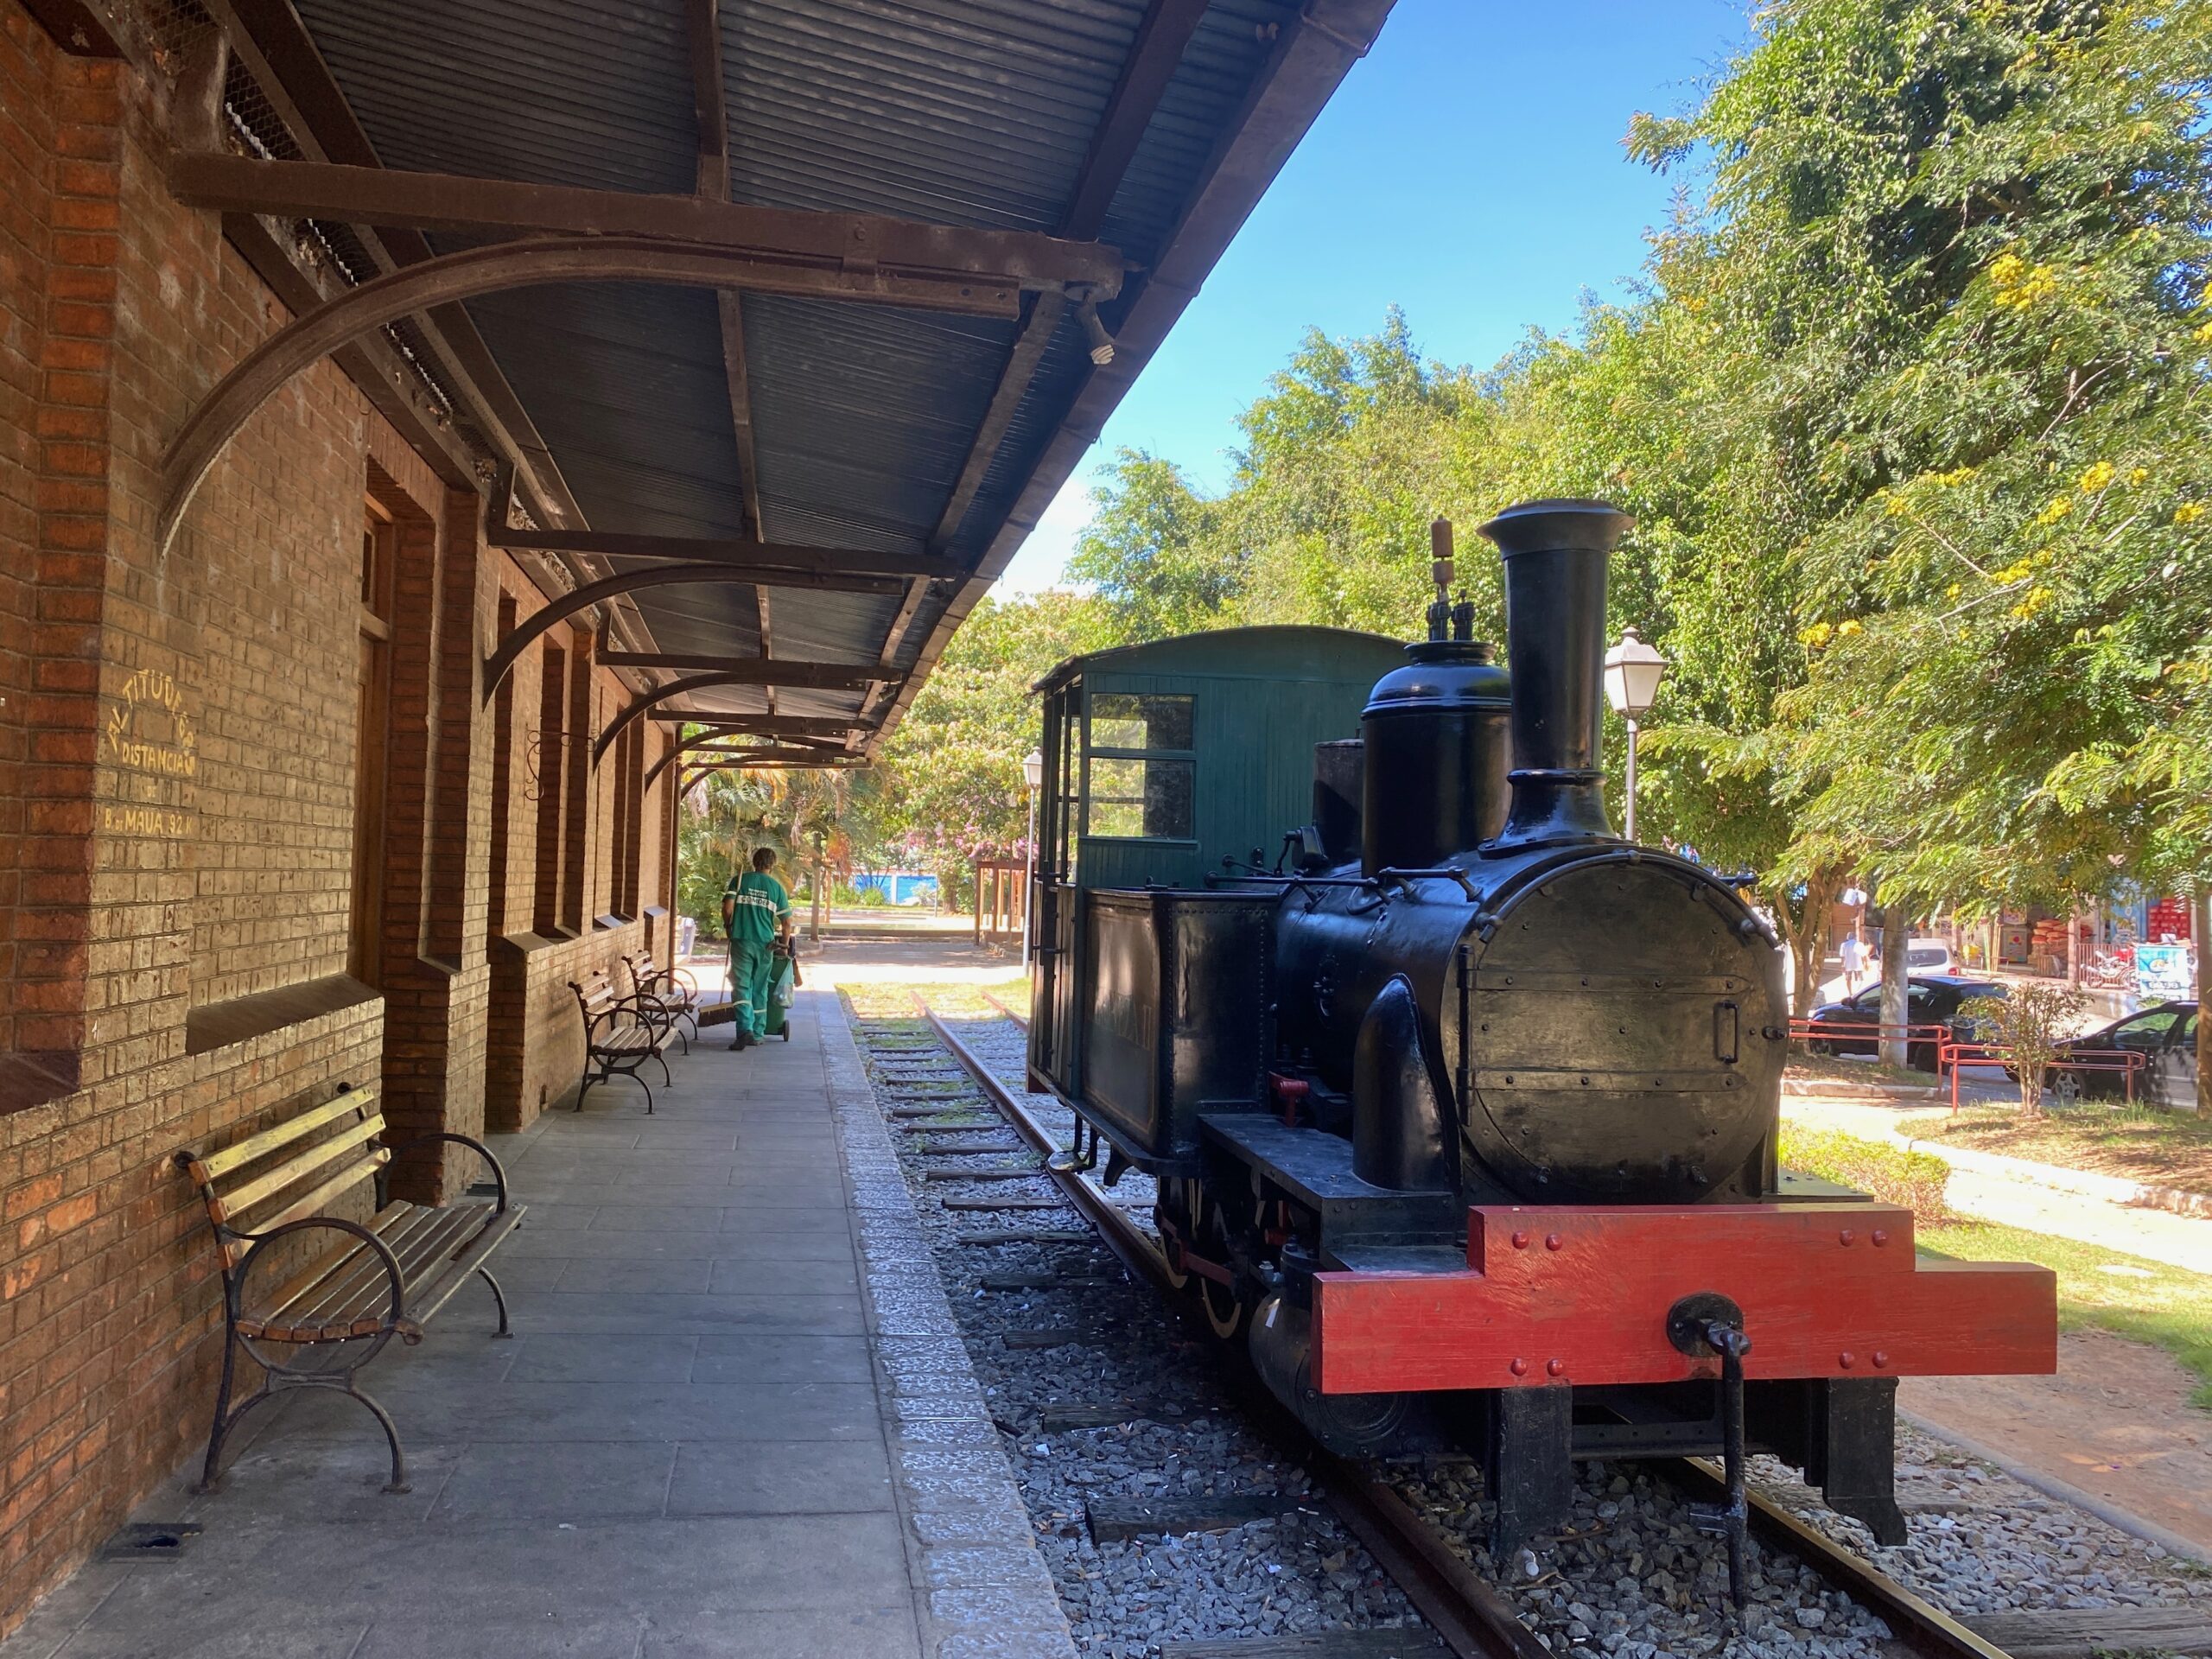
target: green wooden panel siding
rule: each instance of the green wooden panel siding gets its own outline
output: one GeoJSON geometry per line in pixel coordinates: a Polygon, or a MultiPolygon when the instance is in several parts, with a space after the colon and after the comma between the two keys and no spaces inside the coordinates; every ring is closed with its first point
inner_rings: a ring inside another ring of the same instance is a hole
{"type": "Polygon", "coordinates": [[[1220,868],[1224,855],[1247,859],[1256,847],[1271,865],[1285,834],[1311,817],[1312,751],[1317,742],[1357,735],[1361,709],[1374,682],[1404,662],[1401,644],[1376,636],[1330,629],[1260,628],[1194,635],[1080,658],[1055,674],[1057,702],[1117,694],[1188,695],[1194,698],[1195,807],[1191,842],[1083,836],[1077,860],[1076,883],[1083,888],[1160,886],[1197,887],[1220,868]]]}

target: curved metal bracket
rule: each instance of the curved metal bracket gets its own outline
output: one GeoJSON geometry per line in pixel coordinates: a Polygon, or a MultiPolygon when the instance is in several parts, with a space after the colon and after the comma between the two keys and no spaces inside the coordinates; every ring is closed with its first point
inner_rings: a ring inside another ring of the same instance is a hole
{"type": "MultiPolygon", "coordinates": [[[[721,747],[720,740],[735,734],[728,731],[715,731],[680,739],[676,745],[645,770],[640,787],[648,791],[658,779],[671,765],[696,766],[702,771],[715,756],[728,756],[733,759],[763,753],[791,753],[787,747],[749,748],[728,748],[721,747]],[[692,762],[683,762],[686,753],[696,757],[692,762]]],[[[848,750],[824,748],[821,753],[824,760],[859,759],[848,750]]]]}
{"type": "MultiPolygon", "coordinates": [[[[762,658],[765,677],[725,671],[709,671],[680,678],[664,686],[646,690],[619,712],[595,739],[591,759],[594,768],[623,731],[645,715],[656,705],[683,693],[715,686],[772,683],[772,658],[762,658]]],[[[722,724],[728,735],[743,733],[746,726],[773,726],[773,717],[766,715],[719,715],[709,713],[698,715],[699,724],[722,724]]],[[[794,664],[794,679],[809,677],[803,664],[794,664]]],[[[779,734],[771,729],[747,734],[773,738],[779,734]]],[[[855,714],[849,725],[856,729],[865,723],[855,714]]],[[[791,723],[804,729],[807,728],[805,720],[796,720],[791,723]]]]}
{"type": "Polygon", "coordinates": [[[442,256],[377,276],[301,316],[246,354],[199,404],[170,445],[163,459],[157,548],[166,553],[186,510],[215,460],[249,418],[298,372],[356,338],[415,313],[503,289],[575,282],[629,281],[894,303],[905,306],[1010,317],[1019,315],[1019,291],[995,284],[904,276],[887,270],[749,257],[636,237],[531,237],[442,256]]]}
{"type": "Polygon", "coordinates": [[[687,583],[752,586],[757,575],[687,564],[654,567],[616,574],[572,590],[522,620],[485,661],[480,700],[487,705],[499,685],[524,650],[556,626],[604,601],[646,588],[687,583]]]}

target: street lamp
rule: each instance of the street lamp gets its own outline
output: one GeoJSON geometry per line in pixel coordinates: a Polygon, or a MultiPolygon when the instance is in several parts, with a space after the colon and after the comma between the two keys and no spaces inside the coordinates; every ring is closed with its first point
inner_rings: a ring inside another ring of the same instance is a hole
{"type": "Polygon", "coordinates": [[[1656,648],[1642,640],[1636,628],[1629,627],[1604,658],[1604,683],[1610,705],[1625,719],[1628,741],[1625,785],[1625,838],[1635,841],[1638,720],[1651,706],[1668,663],[1656,648]]]}
{"type": "Polygon", "coordinates": [[[1022,893],[1022,969],[1026,976],[1030,967],[1037,820],[1037,799],[1044,772],[1044,759],[1039,750],[1033,748],[1022,761],[1022,770],[1028,796],[1028,833],[1026,843],[1025,880],[1022,893]]]}

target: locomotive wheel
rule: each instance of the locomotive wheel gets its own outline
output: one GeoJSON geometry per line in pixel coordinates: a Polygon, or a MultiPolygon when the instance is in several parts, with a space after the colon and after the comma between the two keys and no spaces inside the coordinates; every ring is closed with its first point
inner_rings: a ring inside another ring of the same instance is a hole
{"type": "Polygon", "coordinates": [[[1165,1246],[1171,1226],[1190,1237],[1190,1195],[1195,1189],[1195,1184],[1181,1179],[1170,1179],[1160,1181],[1154,1209],[1155,1223],[1162,1236],[1166,1279],[1177,1293],[1186,1289],[1192,1275],[1175,1266],[1173,1252],[1165,1246]]]}
{"type": "MultiPolygon", "coordinates": [[[[1226,1262],[1230,1259],[1230,1230],[1222,1203],[1192,1183],[1192,1193],[1200,1213],[1191,1235],[1197,1252],[1211,1262],[1226,1262]]],[[[1209,1325],[1217,1336],[1227,1339],[1240,1334],[1247,1311],[1247,1304],[1233,1287],[1224,1286],[1201,1275],[1192,1275],[1197,1285],[1202,1306],[1209,1325]]]]}

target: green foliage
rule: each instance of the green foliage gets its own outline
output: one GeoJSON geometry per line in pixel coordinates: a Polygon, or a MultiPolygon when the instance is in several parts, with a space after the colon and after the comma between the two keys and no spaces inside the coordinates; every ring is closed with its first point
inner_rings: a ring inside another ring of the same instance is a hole
{"type": "Polygon", "coordinates": [[[1964,1001],[1960,1010],[1989,1041],[2005,1047],[2008,1065],[2017,1072],[2023,1115],[2039,1115],[2049,1072],[2066,1037],[2077,1028],[2087,999],[2078,988],[2064,983],[2024,982],[2012,987],[2009,995],[1974,997],[1964,1001]]]}
{"type": "Polygon", "coordinates": [[[1779,1160],[1785,1169],[1825,1179],[1866,1193],[1878,1200],[1910,1209],[1921,1224],[1938,1226],[1954,1218],[1943,1198],[1950,1166],[1934,1154],[1893,1147],[1837,1132],[1813,1130],[1785,1122],[1779,1149],[1779,1160]]]}
{"type": "Polygon", "coordinates": [[[1049,592],[1004,602],[986,599],[969,615],[901,722],[884,745],[879,768],[884,805],[871,828],[874,845],[887,860],[935,871],[948,906],[964,901],[973,859],[984,855],[1020,855],[1027,831],[1028,798],[1021,762],[1039,740],[1039,715],[1031,687],[1060,660],[1116,642],[1119,637],[1102,601],[1062,592],[1049,592]]]}

